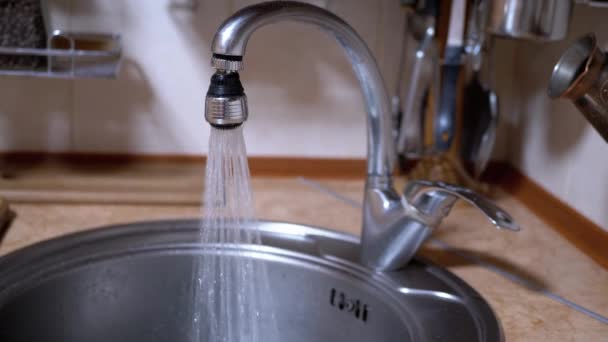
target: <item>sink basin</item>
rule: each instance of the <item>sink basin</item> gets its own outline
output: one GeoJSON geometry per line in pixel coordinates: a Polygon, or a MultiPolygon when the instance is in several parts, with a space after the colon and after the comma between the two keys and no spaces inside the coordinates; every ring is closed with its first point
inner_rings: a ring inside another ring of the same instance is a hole
{"type": "MultiPolygon", "coordinates": [[[[0,258],[0,339],[4,342],[39,341],[118,342],[125,341],[189,341],[191,313],[188,309],[192,298],[191,277],[194,261],[211,252],[198,242],[199,220],[180,220],[136,223],[93,230],[39,243],[0,258]]],[[[391,342],[420,341],[502,341],[503,337],[496,317],[482,297],[464,282],[449,272],[424,260],[417,259],[398,272],[377,273],[358,265],[359,240],[354,236],[301,225],[263,221],[257,223],[262,232],[263,247],[240,246],[248,253],[227,250],[227,257],[251,257],[267,264],[279,331],[280,341],[299,342],[324,341],[376,341],[391,342]]]]}

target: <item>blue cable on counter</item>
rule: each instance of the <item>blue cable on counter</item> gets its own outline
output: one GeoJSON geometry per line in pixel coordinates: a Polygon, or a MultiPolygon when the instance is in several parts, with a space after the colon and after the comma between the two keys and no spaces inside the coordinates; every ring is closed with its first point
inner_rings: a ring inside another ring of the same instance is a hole
{"type": "MultiPolygon", "coordinates": [[[[602,323],[608,324],[608,318],[600,314],[586,308],[559,295],[537,285],[521,277],[484,260],[470,253],[466,253],[453,247],[446,243],[436,238],[431,238],[430,243],[434,246],[440,249],[458,256],[468,261],[476,264],[510,281],[528,289],[539,293],[553,300],[581,313],[602,323]]],[[[347,197],[331,189],[316,181],[302,177],[298,177],[302,183],[339,200],[355,208],[361,208],[362,206],[360,202],[347,197]]]]}

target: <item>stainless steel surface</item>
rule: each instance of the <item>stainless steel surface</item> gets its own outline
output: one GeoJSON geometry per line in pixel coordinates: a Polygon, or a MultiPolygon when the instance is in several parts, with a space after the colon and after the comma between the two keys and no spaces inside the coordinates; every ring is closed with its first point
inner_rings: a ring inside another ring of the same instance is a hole
{"type": "Polygon", "coordinates": [[[212,67],[218,70],[235,71],[239,71],[243,69],[243,65],[242,61],[230,60],[220,58],[212,57],[211,62],[212,67]]]}
{"type": "Polygon", "coordinates": [[[488,23],[488,31],[495,34],[511,38],[547,41],[552,41],[564,39],[567,35],[572,8],[573,4],[573,0],[492,0],[492,7],[488,23]]]}
{"type": "Polygon", "coordinates": [[[519,231],[520,227],[508,213],[494,204],[494,203],[469,189],[440,182],[420,181],[412,181],[407,184],[404,193],[404,198],[409,204],[425,215],[432,217],[433,221],[440,220],[447,215],[455,202],[459,199],[464,200],[478,209],[498,228],[514,231],[519,231]]]}
{"type": "Polygon", "coordinates": [[[494,90],[488,89],[485,101],[487,101],[488,111],[485,113],[486,117],[482,127],[480,127],[479,142],[477,143],[476,156],[474,159],[473,168],[474,175],[476,178],[480,178],[483,172],[487,167],[491,158],[495,146],[499,116],[499,103],[498,96],[494,90]]]}
{"type": "MultiPolygon", "coordinates": [[[[363,231],[363,244],[362,253],[363,263],[380,270],[397,270],[408,263],[423,243],[428,239],[432,232],[448,214],[456,200],[463,199],[481,211],[498,228],[513,231],[519,231],[519,227],[508,213],[483,197],[468,189],[440,182],[418,181],[411,181],[406,186],[403,197],[399,205],[395,204],[397,198],[402,198],[395,193],[385,195],[368,206],[367,210],[377,210],[382,207],[389,212],[383,216],[382,224],[363,231]]],[[[364,207],[364,218],[369,215],[364,207]]]]}
{"type": "Polygon", "coordinates": [[[458,92],[458,82],[461,70],[464,41],[464,34],[466,11],[466,0],[453,0],[451,4],[450,21],[446,46],[441,71],[441,89],[439,103],[439,107],[433,120],[434,126],[434,151],[441,153],[446,152],[451,148],[456,131],[456,120],[458,92]]]}
{"type": "MultiPolygon", "coordinates": [[[[363,264],[380,270],[394,270],[406,265],[416,251],[413,247],[418,247],[427,236],[424,232],[432,227],[427,220],[419,222],[415,211],[411,211],[411,206],[404,202],[393,187],[391,175],[394,156],[394,141],[392,135],[390,105],[385,86],[374,58],[364,42],[350,26],[332,13],[318,7],[304,3],[280,1],[274,1],[254,5],[242,9],[229,18],[220,27],[212,43],[213,58],[230,60],[239,59],[243,56],[248,40],[256,29],[270,23],[281,21],[295,21],[313,24],[322,28],[334,36],[346,52],[360,83],[368,115],[368,173],[365,187],[363,209],[363,245],[361,259],[363,264]]],[[[218,113],[222,117],[226,112],[223,107],[218,113]]],[[[440,201],[445,200],[445,196],[441,196],[440,201]]],[[[219,70],[220,74],[226,70],[219,70]]]]}
{"type": "Polygon", "coordinates": [[[608,55],[599,48],[594,34],[589,34],[579,39],[566,50],[554,68],[549,85],[548,92],[550,97],[555,98],[561,97],[572,100],[580,111],[608,143],[608,55]]]}
{"type": "Polygon", "coordinates": [[[205,102],[205,117],[206,121],[213,125],[226,126],[239,125],[246,121],[248,116],[248,108],[246,95],[223,97],[208,96],[207,94],[205,102]]]}
{"type": "MultiPolygon", "coordinates": [[[[425,100],[430,93],[439,94],[440,76],[439,67],[440,63],[439,48],[435,39],[436,33],[435,29],[436,21],[435,15],[415,12],[409,12],[407,18],[409,28],[406,39],[410,38],[409,44],[417,44],[414,49],[409,48],[403,62],[408,62],[409,66],[403,66],[403,76],[399,78],[399,84],[397,88],[398,105],[401,111],[401,119],[397,141],[397,152],[409,158],[419,158],[429,152],[424,143],[424,118],[426,114],[425,100]]],[[[434,96],[435,102],[434,108],[438,108],[438,96],[434,96]]]]}
{"type": "Polygon", "coordinates": [[[464,160],[472,163],[474,177],[479,178],[487,166],[491,157],[496,138],[496,132],[499,116],[498,96],[493,89],[493,78],[494,69],[492,51],[492,38],[484,33],[490,2],[489,0],[478,0],[473,2],[469,15],[467,42],[465,49],[470,71],[470,78],[465,88],[461,154],[464,160]]]}
{"type": "Polygon", "coordinates": [[[22,76],[52,78],[116,78],[119,72],[122,56],[121,36],[113,34],[91,33],[78,33],[55,30],[48,40],[48,48],[34,48],[0,47],[0,55],[29,56],[37,56],[46,57],[45,67],[28,69],[0,69],[0,75],[22,76]]]}
{"type": "Polygon", "coordinates": [[[384,178],[390,177],[395,157],[394,145],[391,133],[392,129],[391,106],[383,80],[373,55],[359,35],[344,21],[327,10],[305,3],[282,1],[271,1],[243,8],[226,20],[216,32],[212,45],[212,51],[219,60],[221,55],[234,56],[244,56],[247,43],[252,34],[260,27],[270,24],[285,21],[301,22],[318,26],[333,36],[344,49],[359,82],[364,97],[368,119],[367,129],[368,133],[368,176],[384,178]]]}
{"type": "Polygon", "coordinates": [[[117,76],[121,57],[121,50],[120,37],[113,34],[91,33],[78,33],[55,30],[49,40],[49,47],[53,49],[63,49],[74,52],[69,56],[49,56],[48,63],[48,67],[51,72],[60,73],[69,73],[78,77],[94,77],[113,78],[117,76]]]}
{"type": "MultiPolygon", "coordinates": [[[[217,247],[199,243],[199,220],[184,220],[130,224],[80,233],[41,243],[0,258],[0,334],[5,342],[40,341],[83,342],[190,341],[192,290],[192,271],[196,261],[217,252],[217,247]]],[[[447,271],[423,260],[416,260],[399,272],[377,273],[356,263],[360,247],[357,237],[306,226],[272,222],[259,222],[264,246],[221,246],[226,258],[251,257],[267,264],[273,297],[263,300],[266,311],[273,302],[281,341],[297,342],[324,341],[364,342],[375,341],[391,342],[420,341],[503,341],[501,328],[492,310],[480,295],[458,278],[447,271]]]]}
{"type": "Polygon", "coordinates": [[[169,3],[169,8],[173,10],[179,10],[196,11],[199,7],[199,0],[170,0],[169,3]]]}
{"type": "Polygon", "coordinates": [[[472,71],[480,71],[483,59],[483,52],[484,44],[486,41],[485,27],[487,23],[487,17],[489,12],[490,0],[474,0],[471,4],[468,15],[469,19],[467,26],[467,30],[465,42],[465,50],[469,65],[472,71]]]}
{"type": "Polygon", "coordinates": [[[576,0],[574,3],[587,5],[591,7],[608,8],[608,0],[576,0]]]}
{"type": "Polygon", "coordinates": [[[454,0],[451,4],[449,27],[448,31],[447,42],[447,47],[457,47],[461,48],[463,46],[464,42],[465,23],[467,6],[467,0],[454,0]]]}

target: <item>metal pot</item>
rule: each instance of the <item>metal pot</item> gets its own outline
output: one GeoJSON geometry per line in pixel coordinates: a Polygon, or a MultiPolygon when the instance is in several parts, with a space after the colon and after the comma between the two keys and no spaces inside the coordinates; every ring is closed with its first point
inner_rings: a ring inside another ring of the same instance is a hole
{"type": "Polygon", "coordinates": [[[492,33],[497,35],[511,38],[522,39],[546,41],[552,41],[564,39],[567,35],[571,13],[573,6],[573,1],[567,0],[493,0],[488,23],[487,30],[492,33]]]}
{"type": "Polygon", "coordinates": [[[594,34],[587,34],[578,40],[566,50],[554,68],[548,88],[549,96],[553,98],[570,98],[581,112],[608,143],[608,55],[599,48],[594,34]]]}

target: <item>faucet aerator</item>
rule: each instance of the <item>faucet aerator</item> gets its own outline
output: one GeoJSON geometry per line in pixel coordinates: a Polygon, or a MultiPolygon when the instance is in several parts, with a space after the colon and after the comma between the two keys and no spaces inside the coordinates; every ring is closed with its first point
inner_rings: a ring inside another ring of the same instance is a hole
{"type": "Polygon", "coordinates": [[[240,126],[247,119],[248,113],[247,99],[242,86],[238,72],[234,71],[218,70],[211,78],[209,89],[206,95],[205,106],[205,118],[207,122],[215,128],[224,129],[232,129],[240,126]]]}

